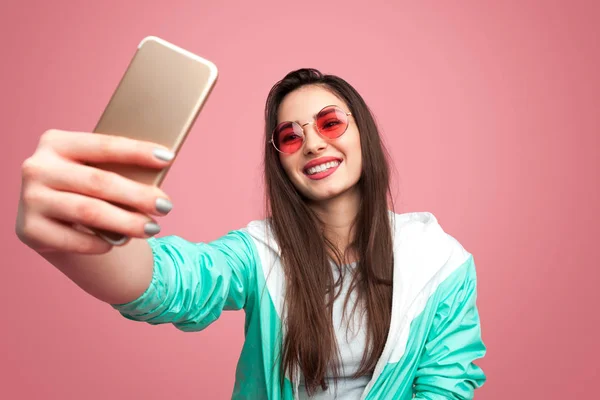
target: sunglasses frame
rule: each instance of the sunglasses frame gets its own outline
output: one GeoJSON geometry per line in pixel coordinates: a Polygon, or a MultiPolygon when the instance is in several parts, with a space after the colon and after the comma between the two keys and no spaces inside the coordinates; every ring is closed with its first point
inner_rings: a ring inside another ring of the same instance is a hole
{"type": "MultiPolygon", "coordinates": [[[[326,109],[332,107],[337,109],[344,113],[347,116],[352,116],[352,113],[344,111],[342,108],[336,105],[329,105],[324,107],[317,113],[315,118],[313,118],[312,122],[308,122],[301,124],[295,121],[284,121],[277,125],[271,134],[271,138],[269,141],[277,151],[283,154],[293,154],[299,150],[303,147],[305,142],[304,126],[311,124],[314,126],[315,130],[323,139],[328,140],[332,140],[332,138],[327,137],[322,134],[319,129],[316,123],[319,115],[326,109]],[[287,153],[282,151],[278,149],[274,142],[274,136],[277,129],[280,125],[285,123],[297,124],[301,129],[303,137],[302,145],[295,151],[291,153],[287,153]]],[[[343,132],[339,136],[333,139],[341,137],[347,130],[350,121],[349,119],[343,132]]]]}

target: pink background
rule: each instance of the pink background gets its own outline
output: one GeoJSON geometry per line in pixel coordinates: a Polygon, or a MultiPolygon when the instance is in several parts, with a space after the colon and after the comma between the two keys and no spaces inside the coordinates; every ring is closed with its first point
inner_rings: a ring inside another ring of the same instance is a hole
{"type": "Polygon", "coordinates": [[[1,159],[3,225],[0,229],[1,262],[0,397],[6,399],[229,399],[236,361],[243,341],[243,312],[227,313],[205,332],[185,334],[168,325],[156,327],[131,322],[83,292],[15,238],[14,227],[22,161],[33,152],[40,134],[46,129],[91,130],[142,37],[155,34],[214,61],[220,69],[220,80],[163,187],[175,200],[174,212],[162,221],[164,234],[177,234],[194,241],[209,240],[262,216],[261,150],[263,104],[270,86],[289,70],[309,66],[340,75],[355,85],[375,112],[395,162],[395,193],[398,211],[428,210],[475,256],[479,277],[479,307],[488,355],[481,363],[489,380],[476,399],[556,399],[589,397],[598,390],[599,263],[596,251],[599,247],[600,51],[597,1],[415,2],[411,5],[372,0],[335,2],[177,1],[166,2],[130,1],[4,1],[0,22],[2,36],[1,159]]]}

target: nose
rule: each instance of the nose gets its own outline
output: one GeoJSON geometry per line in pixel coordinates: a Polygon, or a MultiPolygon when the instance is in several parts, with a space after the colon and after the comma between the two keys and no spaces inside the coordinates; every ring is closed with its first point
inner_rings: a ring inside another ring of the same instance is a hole
{"type": "Polygon", "coordinates": [[[302,125],[304,132],[305,137],[304,140],[305,142],[303,147],[303,151],[305,155],[316,154],[320,153],[327,147],[327,143],[324,139],[315,129],[315,125],[311,123],[307,123],[302,125]]]}

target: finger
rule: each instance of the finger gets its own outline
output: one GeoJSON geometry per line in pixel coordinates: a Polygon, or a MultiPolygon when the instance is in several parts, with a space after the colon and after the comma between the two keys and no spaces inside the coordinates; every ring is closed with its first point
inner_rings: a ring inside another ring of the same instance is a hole
{"type": "Polygon", "coordinates": [[[157,233],[159,229],[157,224],[147,216],[137,212],[129,211],[105,201],[75,193],[58,191],[46,188],[38,191],[37,209],[45,216],[65,222],[74,223],[118,233],[131,237],[145,238],[157,233]]]}
{"type": "Polygon", "coordinates": [[[158,187],[140,183],[113,172],[62,160],[55,161],[46,165],[47,171],[41,179],[44,184],[59,191],[72,192],[124,205],[140,211],[144,214],[157,215],[164,215],[170,211],[172,206],[169,196],[158,187]]]}
{"type": "Polygon", "coordinates": [[[39,215],[32,218],[24,228],[27,232],[27,237],[33,248],[40,253],[52,251],[63,251],[71,253],[88,254],[104,254],[110,250],[112,246],[97,236],[76,230],[60,222],[39,215]]]}
{"type": "Polygon", "coordinates": [[[159,144],[146,141],[142,141],[119,136],[97,133],[75,132],[51,130],[43,134],[40,143],[40,148],[50,147],[57,153],[68,159],[92,163],[111,163],[128,164],[156,168],[163,168],[173,160],[174,154],[167,148],[159,144]]]}

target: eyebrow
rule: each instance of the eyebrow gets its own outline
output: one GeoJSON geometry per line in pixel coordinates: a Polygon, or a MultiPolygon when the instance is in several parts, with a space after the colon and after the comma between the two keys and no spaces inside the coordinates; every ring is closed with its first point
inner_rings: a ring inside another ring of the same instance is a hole
{"type": "MultiPolygon", "coordinates": [[[[324,107],[312,116],[312,120],[316,120],[316,119],[318,115],[323,109],[328,107],[332,107],[333,108],[329,110],[325,113],[322,115],[327,115],[335,112],[335,108],[334,110],[333,107],[342,108],[340,106],[333,104],[331,104],[324,107]]],[[[295,120],[291,122],[295,122],[299,124],[299,125],[303,125],[302,124],[299,120],[295,120]]]]}
{"type": "MultiPolygon", "coordinates": [[[[323,114],[325,116],[329,114],[334,113],[337,111],[332,107],[331,109],[327,110],[328,111],[323,114]]],[[[313,116],[313,119],[316,119],[317,115],[321,112],[318,113],[313,116]]],[[[338,106],[334,106],[338,108],[340,107],[338,106]]],[[[329,107],[331,106],[326,106],[329,107]]]]}

